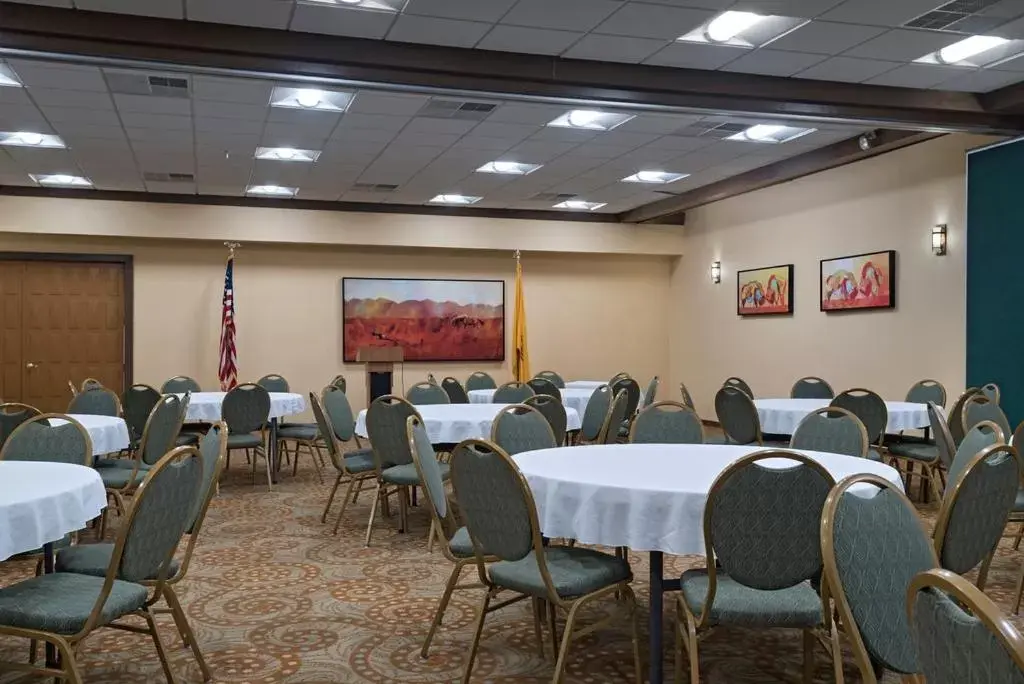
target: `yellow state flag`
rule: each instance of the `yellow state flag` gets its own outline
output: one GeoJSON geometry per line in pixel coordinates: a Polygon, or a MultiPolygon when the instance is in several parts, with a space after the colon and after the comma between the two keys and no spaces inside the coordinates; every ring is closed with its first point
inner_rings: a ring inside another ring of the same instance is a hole
{"type": "Polygon", "coordinates": [[[513,370],[514,379],[519,382],[525,382],[531,379],[529,364],[529,356],[527,340],[526,315],[522,279],[522,268],[517,252],[515,279],[515,295],[513,329],[513,343],[514,347],[513,370]]]}

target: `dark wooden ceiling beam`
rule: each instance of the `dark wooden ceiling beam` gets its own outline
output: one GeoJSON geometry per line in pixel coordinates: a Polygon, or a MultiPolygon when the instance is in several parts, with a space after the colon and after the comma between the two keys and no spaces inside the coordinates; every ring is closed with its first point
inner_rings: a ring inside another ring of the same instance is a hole
{"type": "Polygon", "coordinates": [[[92,12],[0,2],[0,54],[30,54],[38,57],[148,62],[174,67],[221,69],[273,75],[333,79],[356,83],[424,89],[445,89],[526,97],[587,100],[641,107],[696,109],[707,112],[757,115],[771,118],[845,122],[888,127],[1003,134],[1024,133],[1024,116],[989,111],[979,97],[969,93],[862,85],[677,68],[562,59],[553,57],[341,37],[278,30],[92,12]]]}

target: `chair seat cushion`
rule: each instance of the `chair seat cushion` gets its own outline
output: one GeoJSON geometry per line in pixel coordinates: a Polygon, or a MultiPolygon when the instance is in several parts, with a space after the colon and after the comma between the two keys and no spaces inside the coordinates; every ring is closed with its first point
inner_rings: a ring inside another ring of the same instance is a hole
{"type": "MultiPolygon", "coordinates": [[[[97,458],[94,463],[94,467],[99,468],[103,468],[110,467],[132,469],[135,463],[135,460],[131,458],[97,458]]],[[[148,469],[152,466],[144,463],[140,463],[140,469],[148,469]]]]}
{"type": "Polygon", "coordinates": [[[725,435],[721,434],[711,435],[705,437],[704,442],[705,444],[716,445],[724,445],[730,443],[725,435]]]}
{"type": "Polygon", "coordinates": [[[120,489],[131,483],[136,485],[141,484],[148,471],[141,468],[133,473],[133,469],[126,467],[106,467],[96,469],[100,475],[105,488],[120,489]]]}
{"type": "Polygon", "coordinates": [[[372,449],[368,448],[359,449],[344,453],[344,457],[345,465],[349,472],[356,473],[364,473],[374,470],[376,466],[374,461],[372,449]]]}
{"type": "Polygon", "coordinates": [[[874,461],[878,462],[882,462],[882,457],[880,451],[876,448],[873,447],[869,448],[867,458],[874,461]]]}
{"type": "Polygon", "coordinates": [[[319,430],[317,426],[313,425],[287,424],[278,428],[277,433],[279,439],[291,439],[309,441],[316,440],[319,436],[319,430]]]}
{"type": "Polygon", "coordinates": [[[254,448],[263,446],[263,440],[260,435],[252,434],[230,434],[227,440],[227,446],[229,449],[240,448],[254,448]]]}
{"type": "Polygon", "coordinates": [[[455,533],[449,542],[449,549],[453,555],[459,558],[466,558],[474,556],[474,551],[467,527],[460,527],[455,533]]]}
{"type": "Polygon", "coordinates": [[[198,444],[200,439],[200,434],[193,432],[180,432],[175,441],[175,446],[189,446],[198,444]]]}
{"type": "Polygon", "coordinates": [[[1024,512],[1024,489],[1019,489],[1017,493],[1013,508],[1013,512],[1020,513],[1024,512]]]}
{"type": "MultiPolygon", "coordinates": [[[[759,590],[738,583],[722,571],[716,573],[717,584],[708,623],[766,627],[808,628],[822,623],[822,606],[821,599],[808,582],[780,590],[759,590]]],[[[708,571],[703,569],[685,571],[681,578],[681,593],[693,614],[699,616],[703,611],[708,585],[708,571]]]]}
{"type": "Polygon", "coordinates": [[[889,453],[900,458],[929,463],[937,461],[939,454],[937,446],[923,442],[897,442],[889,446],[889,453]]]}
{"type": "MultiPolygon", "coordinates": [[[[99,577],[105,577],[114,549],[114,543],[98,543],[96,544],[79,544],[65,549],[56,554],[55,565],[55,572],[74,573],[99,577]]],[[[180,568],[180,560],[172,559],[168,571],[166,579],[174,578],[180,568]]]]}
{"type": "MultiPolygon", "coordinates": [[[[71,573],[53,573],[32,578],[0,589],[0,624],[25,629],[34,629],[66,635],[74,634],[81,630],[90,615],[103,587],[104,578],[71,573]]],[[[145,586],[115,579],[109,595],[100,612],[100,624],[105,624],[141,608],[145,605],[148,593],[145,586]]]]}
{"type": "MultiPolygon", "coordinates": [[[[632,572],[626,560],[590,548],[555,546],[544,548],[545,557],[553,585],[560,598],[565,598],[581,596],[611,585],[632,579],[632,572]]],[[[532,596],[548,596],[548,590],[541,576],[535,552],[531,552],[519,561],[503,561],[490,565],[488,570],[492,579],[497,585],[532,596]]]]}
{"type": "MultiPolygon", "coordinates": [[[[382,480],[387,483],[397,485],[416,485],[420,484],[420,479],[414,464],[410,463],[396,466],[392,466],[383,470],[381,474],[382,480]]],[[[446,463],[439,463],[442,479],[447,480],[449,476],[450,466],[446,463]]]]}

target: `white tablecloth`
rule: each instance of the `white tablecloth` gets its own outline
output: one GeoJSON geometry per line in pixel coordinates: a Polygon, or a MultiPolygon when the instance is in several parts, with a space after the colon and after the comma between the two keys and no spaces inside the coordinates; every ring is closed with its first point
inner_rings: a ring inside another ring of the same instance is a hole
{"type": "Polygon", "coordinates": [[[573,381],[568,381],[564,384],[566,389],[586,389],[593,390],[604,384],[608,384],[608,381],[577,380],[573,381]]]}
{"type": "MultiPolygon", "coordinates": [[[[581,416],[585,415],[586,407],[593,393],[594,389],[571,389],[568,388],[560,390],[562,401],[567,410],[574,410],[581,416]]],[[[488,404],[492,402],[496,390],[492,389],[487,389],[483,390],[472,390],[467,393],[472,404],[488,404]]]]}
{"type": "MultiPolygon", "coordinates": [[[[446,444],[457,443],[465,439],[489,439],[492,424],[498,412],[510,404],[489,404],[454,404],[420,405],[415,407],[423,419],[429,437],[434,444],[446,444]]],[[[567,408],[567,430],[581,429],[581,415],[574,410],[567,408]]],[[[356,433],[362,437],[368,437],[366,430],[366,409],[357,414],[356,433]]]]}
{"type": "MultiPolygon", "coordinates": [[[[542,531],[545,536],[572,538],[584,543],[628,547],[637,551],[661,551],[674,554],[704,554],[703,513],[709,489],[719,474],[737,459],[759,449],[747,446],[699,445],[616,444],[610,445],[568,447],[523,453],[513,457],[530,484],[537,506],[542,531]]],[[[871,460],[834,454],[800,451],[819,462],[838,480],[855,473],[874,473],[902,487],[900,475],[894,468],[871,460]]],[[[779,460],[782,467],[793,462],[779,460]]],[[[862,492],[870,492],[873,488],[864,486],[862,492]]]]}
{"type": "MultiPolygon", "coordinates": [[[[191,398],[186,417],[186,421],[197,421],[212,422],[221,420],[221,406],[225,396],[226,392],[196,392],[191,394],[191,398]]],[[[307,406],[303,395],[296,393],[282,393],[270,392],[271,403],[270,418],[275,418],[302,413],[307,406]]],[[[178,394],[179,398],[185,395],[178,394]]]]}
{"type": "MultiPolygon", "coordinates": [[[[90,436],[93,448],[93,455],[97,456],[107,454],[119,452],[130,447],[130,438],[126,423],[122,418],[105,416],[78,414],[68,414],[72,418],[81,423],[90,436]]],[[[51,425],[58,425],[67,422],[57,419],[51,419],[51,425]]]]}
{"type": "Polygon", "coordinates": [[[60,463],[4,461],[0,464],[0,561],[17,554],[40,548],[43,544],[59,540],[66,534],[84,528],[87,522],[97,517],[106,505],[106,492],[98,471],[84,466],[60,463]]]}
{"type": "MultiPolygon", "coordinates": [[[[774,434],[792,434],[799,422],[812,411],[829,406],[830,400],[824,399],[810,399],[770,398],[768,399],[755,399],[754,404],[757,409],[763,433],[774,434]]],[[[888,421],[886,432],[891,435],[906,430],[913,430],[928,427],[929,423],[926,404],[887,401],[888,421]]]]}

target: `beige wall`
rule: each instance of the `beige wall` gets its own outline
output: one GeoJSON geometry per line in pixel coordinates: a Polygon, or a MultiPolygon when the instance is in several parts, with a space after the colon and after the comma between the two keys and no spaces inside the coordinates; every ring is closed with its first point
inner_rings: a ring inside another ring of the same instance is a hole
{"type": "Polygon", "coordinates": [[[713,395],[726,377],[736,374],[748,381],[757,396],[787,396],[792,383],[803,375],[820,375],[838,391],[855,386],[871,387],[889,399],[900,399],[915,380],[931,377],[943,381],[951,395],[963,389],[965,370],[965,247],[964,242],[965,150],[989,142],[979,137],[949,136],[704,207],[689,213],[685,233],[685,255],[672,267],[671,298],[675,312],[671,334],[671,378],[686,382],[702,415],[713,417],[713,395]],[[827,315],[818,310],[818,259],[888,249],[897,249],[897,309],[827,315]],[[736,315],[736,270],[793,262],[795,315],[741,318],[736,315]],[[930,230],[936,223],[948,223],[949,256],[937,257],[930,252],[930,230]],[[722,284],[712,285],[708,271],[713,260],[722,261],[722,284]]]}

